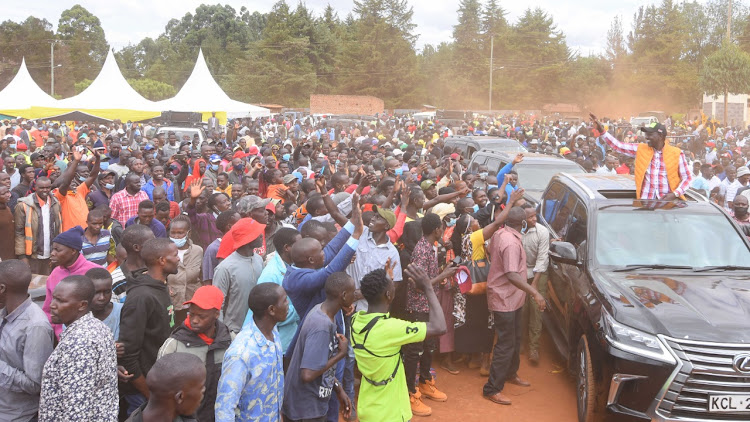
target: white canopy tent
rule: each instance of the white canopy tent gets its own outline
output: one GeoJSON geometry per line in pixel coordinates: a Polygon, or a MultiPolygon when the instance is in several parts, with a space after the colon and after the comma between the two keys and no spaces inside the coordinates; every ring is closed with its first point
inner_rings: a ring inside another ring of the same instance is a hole
{"type": "Polygon", "coordinates": [[[9,115],[21,115],[32,106],[47,107],[54,107],[57,101],[41,89],[29,74],[24,58],[16,75],[11,81],[0,93],[0,112],[9,115]]]}
{"type": "Polygon", "coordinates": [[[80,94],[59,101],[56,107],[61,108],[80,110],[127,110],[156,112],[161,111],[157,103],[146,99],[135,91],[123,77],[112,51],[110,50],[101,71],[94,81],[80,94]]]}
{"type": "Polygon", "coordinates": [[[222,89],[211,75],[201,50],[200,50],[192,73],[175,97],[158,102],[160,110],[168,111],[199,112],[204,113],[204,121],[211,112],[226,112],[227,118],[271,116],[270,109],[256,106],[231,99],[222,89]]]}

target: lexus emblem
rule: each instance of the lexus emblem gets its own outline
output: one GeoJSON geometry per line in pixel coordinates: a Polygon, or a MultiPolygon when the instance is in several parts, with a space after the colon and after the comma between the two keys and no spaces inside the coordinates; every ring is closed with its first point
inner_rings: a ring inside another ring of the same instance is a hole
{"type": "Polygon", "coordinates": [[[746,354],[742,354],[736,355],[733,361],[733,366],[736,371],[743,373],[750,373],[750,354],[744,353],[746,354]]]}

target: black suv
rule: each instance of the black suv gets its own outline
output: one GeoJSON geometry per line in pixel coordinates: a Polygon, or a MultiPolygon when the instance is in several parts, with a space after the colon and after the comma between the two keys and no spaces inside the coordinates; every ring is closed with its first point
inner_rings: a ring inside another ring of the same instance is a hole
{"type": "Polygon", "coordinates": [[[688,194],[687,201],[635,201],[635,188],[632,176],[577,175],[559,174],[550,181],[539,207],[539,221],[551,231],[549,282],[548,286],[549,310],[543,314],[546,327],[577,380],[579,421],[605,420],[700,421],[750,421],[750,266],[750,244],[731,217],[716,205],[688,194]]]}
{"type": "MultiPolygon", "coordinates": [[[[514,170],[518,173],[520,186],[526,190],[526,200],[536,205],[540,200],[544,190],[554,175],[560,172],[566,172],[572,174],[586,173],[584,169],[575,162],[552,154],[524,153],[524,158],[522,162],[514,166],[514,170]]],[[[474,153],[468,165],[469,171],[477,173],[480,165],[486,165],[490,176],[494,178],[501,169],[515,158],[516,153],[508,153],[492,150],[482,150],[474,153]]]]}
{"type": "Polygon", "coordinates": [[[526,153],[527,149],[515,139],[480,135],[476,136],[460,135],[454,135],[446,138],[444,142],[445,146],[449,146],[465,157],[471,157],[474,152],[486,149],[490,149],[496,151],[511,154],[515,154],[521,152],[526,153]]]}

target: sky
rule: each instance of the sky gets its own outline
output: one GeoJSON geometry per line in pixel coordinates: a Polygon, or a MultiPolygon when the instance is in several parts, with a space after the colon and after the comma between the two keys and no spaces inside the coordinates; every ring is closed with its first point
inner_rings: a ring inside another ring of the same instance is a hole
{"type": "MultiPolygon", "coordinates": [[[[168,21],[173,18],[180,18],[201,4],[215,2],[196,0],[82,0],[70,2],[58,0],[2,0],[3,11],[2,20],[22,21],[31,15],[48,20],[56,27],[62,11],[76,4],[80,4],[101,19],[107,40],[112,47],[118,50],[130,44],[136,44],[145,37],[156,37],[162,33],[168,21]]],[[[566,36],[568,44],[572,51],[583,56],[604,53],[607,32],[614,17],[619,15],[622,19],[625,34],[629,31],[633,15],[639,6],[657,2],[646,0],[539,0],[515,1],[499,0],[499,4],[508,12],[507,19],[513,24],[526,8],[540,7],[549,13],[566,36]]],[[[453,26],[457,23],[458,0],[408,0],[414,11],[413,21],[417,26],[414,32],[418,34],[417,49],[429,43],[435,45],[451,39],[453,26]]],[[[329,2],[343,19],[352,9],[353,0],[306,0],[305,4],[319,14],[329,2]]],[[[268,12],[273,4],[273,0],[224,0],[217,3],[232,5],[237,11],[244,5],[251,11],[268,12]]],[[[286,0],[289,5],[296,5],[298,0],[286,0]]]]}

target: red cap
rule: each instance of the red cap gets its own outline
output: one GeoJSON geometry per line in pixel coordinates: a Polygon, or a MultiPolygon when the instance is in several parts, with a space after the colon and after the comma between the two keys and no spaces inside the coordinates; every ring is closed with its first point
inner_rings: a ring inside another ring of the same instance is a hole
{"type": "Polygon", "coordinates": [[[242,151],[238,151],[236,152],[235,152],[232,158],[234,159],[237,158],[242,159],[250,155],[251,154],[245,153],[242,151]]]}
{"type": "Polygon", "coordinates": [[[265,208],[266,210],[272,212],[274,215],[276,211],[276,206],[274,202],[272,201],[268,203],[265,208]]]}
{"type": "Polygon", "coordinates": [[[224,259],[239,248],[255,240],[260,236],[264,234],[265,225],[258,222],[251,218],[242,218],[231,228],[229,232],[225,234],[221,241],[217,254],[217,258],[224,259]]]}
{"type": "Polygon", "coordinates": [[[27,145],[24,143],[21,142],[17,143],[17,150],[20,151],[27,151],[28,149],[27,145]]]}
{"type": "Polygon", "coordinates": [[[190,300],[183,303],[185,305],[193,304],[204,310],[213,309],[221,310],[222,304],[224,299],[224,295],[218,287],[211,285],[207,285],[201,287],[196,290],[193,296],[190,300]]]}
{"type": "Polygon", "coordinates": [[[452,159],[457,159],[455,160],[459,159],[459,154],[457,153],[452,153],[450,157],[452,159]]]}
{"type": "Polygon", "coordinates": [[[257,155],[259,151],[258,147],[254,145],[248,148],[248,151],[249,155],[257,155]]]}

